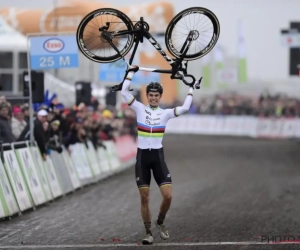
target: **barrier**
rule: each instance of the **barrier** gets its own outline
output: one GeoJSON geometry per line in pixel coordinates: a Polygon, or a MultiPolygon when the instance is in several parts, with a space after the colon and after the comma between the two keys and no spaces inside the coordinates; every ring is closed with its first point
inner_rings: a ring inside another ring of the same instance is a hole
{"type": "Polygon", "coordinates": [[[28,190],[26,187],[25,181],[23,176],[14,151],[10,149],[6,151],[4,151],[4,168],[5,166],[7,176],[10,181],[11,186],[17,201],[20,212],[21,211],[27,210],[33,206],[31,198],[28,190]]]}
{"type": "Polygon", "coordinates": [[[15,150],[17,158],[27,186],[31,195],[34,205],[39,205],[44,203],[47,201],[43,191],[39,176],[37,172],[36,165],[33,161],[32,156],[30,152],[28,147],[24,148],[18,149],[15,150]]]}
{"type": "Polygon", "coordinates": [[[257,137],[266,138],[289,138],[296,137],[297,119],[295,118],[286,118],[272,119],[260,118],[258,119],[257,130],[257,137]]]}
{"type": "Polygon", "coordinates": [[[50,189],[51,189],[52,197],[55,198],[60,197],[63,193],[54,168],[53,163],[50,157],[47,157],[46,161],[45,161],[43,166],[45,170],[46,174],[50,189]]]}
{"type": "Polygon", "coordinates": [[[64,159],[68,173],[69,173],[70,179],[72,183],[73,189],[75,190],[80,187],[81,187],[81,184],[79,179],[78,174],[76,170],[72,160],[68,154],[66,150],[65,149],[62,153],[62,155],[64,159]]]}
{"type": "Polygon", "coordinates": [[[88,141],[87,146],[89,147],[83,147],[85,151],[87,161],[90,167],[92,173],[95,178],[95,181],[99,180],[99,177],[101,173],[101,170],[99,164],[99,160],[96,153],[95,149],[91,141],[88,141]]]}
{"type": "Polygon", "coordinates": [[[300,138],[300,118],[265,118],[246,116],[223,116],[201,115],[183,115],[181,116],[170,120],[167,125],[165,133],[186,134],[220,135],[237,136],[243,136],[257,138],[281,139],[294,138],[300,138]]]}
{"type": "Polygon", "coordinates": [[[116,139],[115,146],[117,152],[121,163],[123,163],[131,159],[136,157],[137,149],[137,142],[133,140],[133,138],[127,135],[125,136],[123,136],[116,139]]]}
{"type": "MultiPolygon", "coordinates": [[[[103,146],[96,150],[90,141],[87,145],[79,143],[70,146],[71,151],[70,153],[65,150],[60,154],[56,152],[52,151],[44,162],[37,147],[33,145],[29,146],[27,142],[8,144],[3,144],[4,151],[2,160],[0,164],[0,218],[11,216],[45,203],[63,195],[117,173],[134,164],[137,150],[137,142],[131,137],[127,135],[118,138],[114,141],[105,141],[103,146]]],[[[221,135],[240,136],[247,136],[255,138],[300,138],[300,118],[289,119],[285,118],[261,118],[246,116],[235,116],[183,115],[175,119],[172,119],[168,122],[165,133],[221,135]]]]}
{"type": "MultiPolygon", "coordinates": [[[[29,147],[36,165],[39,176],[42,186],[43,191],[47,201],[51,200],[53,198],[49,184],[47,178],[46,174],[42,157],[37,147],[29,147]]],[[[29,146],[28,143],[27,146],[29,146]]]]}
{"type": "Polygon", "coordinates": [[[103,147],[100,147],[98,150],[98,158],[100,159],[100,163],[101,175],[105,177],[106,176],[111,172],[111,170],[107,152],[103,147]]]}
{"type": "Polygon", "coordinates": [[[85,185],[93,181],[93,177],[92,173],[85,156],[85,151],[82,144],[78,143],[75,144],[70,146],[71,153],[71,157],[78,173],[78,175],[82,185],[85,185]]]}
{"type": "Polygon", "coordinates": [[[18,212],[19,210],[18,206],[11,188],[9,181],[5,172],[4,166],[0,160],[0,218],[12,215],[18,212]]]}
{"type": "Polygon", "coordinates": [[[36,206],[49,202],[54,199],[74,191],[79,188],[97,182],[106,177],[117,173],[127,167],[133,164],[134,153],[136,145],[130,136],[125,136],[118,141],[122,143],[122,147],[116,147],[117,143],[110,141],[104,141],[105,148],[101,147],[96,150],[91,142],[84,144],[78,143],[70,146],[71,154],[64,148],[62,154],[52,150],[44,162],[37,145],[31,145],[27,142],[23,142],[8,144],[3,144],[3,158],[0,162],[0,218],[9,217],[15,214],[20,214],[24,211],[30,209],[36,209],[36,206]],[[122,162],[121,160],[120,153],[122,153],[122,162]]]}
{"type": "Polygon", "coordinates": [[[51,151],[50,154],[51,159],[53,164],[54,170],[56,174],[59,185],[60,183],[61,192],[62,194],[66,194],[74,190],[69,173],[66,166],[64,159],[62,155],[55,151],[51,151]]]}
{"type": "Polygon", "coordinates": [[[115,145],[112,141],[105,141],[103,144],[105,145],[107,154],[109,159],[110,165],[112,170],[115,170],[119,168],[121,163],[118,157],[115,145]]]}

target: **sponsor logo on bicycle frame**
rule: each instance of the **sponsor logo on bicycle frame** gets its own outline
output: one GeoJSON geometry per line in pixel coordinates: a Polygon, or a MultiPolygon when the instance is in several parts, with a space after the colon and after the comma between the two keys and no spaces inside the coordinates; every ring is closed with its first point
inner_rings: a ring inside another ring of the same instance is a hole
{"type": "Polygon", "coordinates": [[[167,61],[171,64],[172,62],[173,64],[173,60],[169,57],[168,57],[161,47],[153,37],[150,37],[149,40],[150,42],[158,51],[165,59],[167,61]]]}
{"type": "Polygon", "coordinates": [[[64,46],[65,46],[63,41],[57,38],[51,38],[45,41],[43,46],[46,51],[54,53],[58,52],[62,50],[63,50],[64,46]]]}

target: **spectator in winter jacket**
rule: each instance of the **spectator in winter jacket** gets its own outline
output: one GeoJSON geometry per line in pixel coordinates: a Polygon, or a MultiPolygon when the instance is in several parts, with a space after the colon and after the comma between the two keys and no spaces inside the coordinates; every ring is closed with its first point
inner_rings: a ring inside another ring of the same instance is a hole
{"type": "Polygon", "coordinates": [[[27,124],[24,118],[21,108],[20,108],[16,106],[13,109],[13,115],[11,123],[12,128],[12,132],[16,140],[18,140],[22,132],[26,126],[27,124]]]}
{"type": "Polygon", "coordinates": [[[10,107],[7,103],[3,102],[0,105],[0,141],[1,139],[3,143],[11,143],[15,141],[15,138],[12,132],[10,121],[9,112],[10,107]]]}
{"type": "Polygon", "coordinates": [[[47,141],[45,129],[47,120],[48,113],[47,111],[42,109],[43,110],[38,111],[36,119],[34,121],[34,138],[37,143],[39,149],[44,160],[46,160],[46,145],[47,141]]]}

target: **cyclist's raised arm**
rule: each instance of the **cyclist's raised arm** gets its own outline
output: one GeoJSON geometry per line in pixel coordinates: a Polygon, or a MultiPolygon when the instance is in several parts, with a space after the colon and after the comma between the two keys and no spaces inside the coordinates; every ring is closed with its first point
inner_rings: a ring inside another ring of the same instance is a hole
{"type": "Polygon", "coordinates": [[[137,72],[139,68],[138,67],[134,67],[127,70],[127,72],[128,72],[122,87],[121,93],[123,98],[128,105],[135,111],[139,109],[143,104],[137,101],[133,95],[129,92],[131,81],[135,72],[137,72]]]}
{"type": "Polygon", "coordinates": [[[168,112],[167,116],[169,119],[177,117],[182,114],[186,113],[189,110],[192,103],[193,97],[193,92],[194,88],[190,86],[189,91],[182,106],[178,106],[172,109],[167,109],[166,111],[168,112]]]}

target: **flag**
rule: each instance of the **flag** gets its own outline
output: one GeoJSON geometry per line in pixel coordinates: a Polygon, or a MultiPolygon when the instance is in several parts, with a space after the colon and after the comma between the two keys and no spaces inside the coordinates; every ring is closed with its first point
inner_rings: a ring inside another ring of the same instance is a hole
{"type": "Polygon", "coordinates": [[[242,23],[240,20],[238,23],[238,77],[239,83],[246,83],[247,81],[247,66],[246,55],[245,40],[243,34],[243,30],[242,23]]]}
{"type": "Polygon", "coordinates": [[[210,88],[211,86],[211,69],[210,58],[210,54],[208,54],[203,57],[202,57],[201,61],[202,67],[202,76],[203,78],[201,84],[201,88],[203,85],[203,88],[210,88]]]}
{"type": "Polygon", "coordinates": [[[216,74],[215,83],[216,81],[216,86],[220,88],[224,88],[226,84],[223,80],[221,76],[224,69],[224,59],[223,52],[221,48],[220,43],[217,43],[213,51],[215,67],[216,74]]]}

